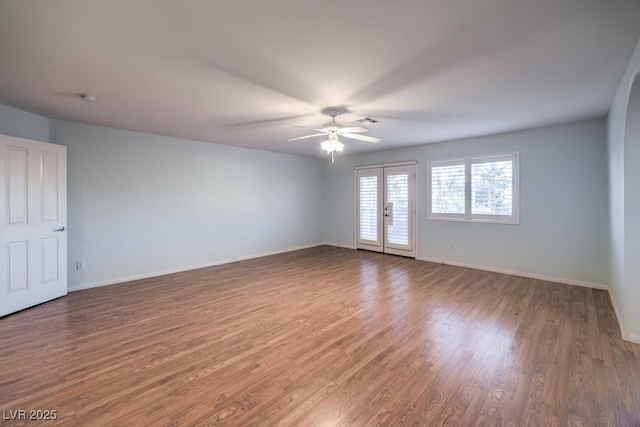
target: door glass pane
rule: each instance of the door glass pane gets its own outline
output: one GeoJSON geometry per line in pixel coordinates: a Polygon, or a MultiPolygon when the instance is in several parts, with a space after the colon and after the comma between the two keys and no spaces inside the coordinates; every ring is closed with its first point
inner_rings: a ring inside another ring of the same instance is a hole
{"type": "Polygon", "coordinates": [[[378,176],[359,176],[359,222],[360,226],[359,233],[359,239],[364,240],[378,241],[378,176]]]}
{"type": "Polygon", "coordinates": [[[409,174],[398,174],[396,175],[387,175],[386,179],[387,193],[387,201],[393,205],[392,211],[393,224],[387,224],[387,243],[406,245],[409,243],[409,174]]]}

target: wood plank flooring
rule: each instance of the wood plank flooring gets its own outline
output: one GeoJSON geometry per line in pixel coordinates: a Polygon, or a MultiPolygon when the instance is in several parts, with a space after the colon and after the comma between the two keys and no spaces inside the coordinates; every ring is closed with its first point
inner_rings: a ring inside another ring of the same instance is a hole
{"type": "Polygon", "coordinates": [[[290,253],[84,291],[0,319],[0,425],[100,426],[269,425],[357,426],[364,425],[475,425],[534,426],[597,425],[640,426],[640,345],[623,342],[607,292],[378,254],[323,246],[290,253]],[[56,410],[56,421],[7,420],[13,411],[56,410]]]}

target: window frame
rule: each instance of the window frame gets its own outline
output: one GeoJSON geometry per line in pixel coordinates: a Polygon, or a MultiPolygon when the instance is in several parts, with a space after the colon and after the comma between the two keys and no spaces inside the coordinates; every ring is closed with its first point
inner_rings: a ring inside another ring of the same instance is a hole
{"type": "Polygon", "coordinates": [[[450,159],[438,161],[429,161],[427,164],[427,180],[428,202],[428,219],[450,220],[455,221],[466,221],[467,201],[467,186],[468,180],[467,173],[466,158],[457,158],[455,159],[450,159]],[[434,166],[438,167],[455,166],[460,165],[464,166],[465,172],[465,213],[436,213],[432,212],[432,170],[434,166]]]}
{"type": "Polygon", "coordinates": [[[433,220],[486,223],[507,224],[520,224],[520,197],[519,174],[519,152],[515,151],[495,154],[462,157],[440,160],[428,161],[427,164],[427,220],[433,220]],[[472,165],[482,163],[487,163],[509,160],[512,162],[512,214],[510,215],[472,214],[472,165]],[[434,167],[439,167],[464,164],[465,186],[465,214],[453,213],[436,213],[432,212],[432,171],[434,167]]]}

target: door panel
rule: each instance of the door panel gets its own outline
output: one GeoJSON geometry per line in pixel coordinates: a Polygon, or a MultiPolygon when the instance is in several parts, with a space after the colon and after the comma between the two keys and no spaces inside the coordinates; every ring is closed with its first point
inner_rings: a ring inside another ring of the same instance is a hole
{"type": "Polygon", "coordinates": [[[414,195],[415,165],[407,165],[360,169],[356,171],[357,187],[357,231],[358,235],[357,244],[358,248],[378,251],[411,257],[415,257],[415,245],[414,238],[415,222],[414,195]],[[368,230],[379,230],[373,234],[368,230]]]}
{"type": "Polygon", "coordinates": [[[60,209],[59,210],[58,179],[58,172],[59,168],[58,161],[58,154],[49,152],[41,152],[42,157],[41,161],[42,167],[42,196],[43,204],[42,208],[43,212],[42,217],[43,222],[57,222],[60,209]]]}
{"type": "Polygon", "coordinates": [[[6,148],[6,177],[7,181],[6,186],[8,193],[5,201],[9,216],[8,223],[12,225],[23,224],[27,224],[27,198],[28,194],[27,185],[27,149],[10,146],[6,148]]]}
{"type": "Polygon", "coordinates": [[[10,293],[16,292],[27,289],[28,271],[27,272],[28,264],[28,241],[22,241],[20,242],[14,242],[6,243],[6,273],[8,277],[8,288],[10,293]]]}
{"type": "Polygon", "coordinates": [[[414,165],[404,166],[388,167],[384,168],[385,188],[384,187],[385,199],[385,216],[385,220],[385,252],[400,255],[415,257],[413,241],[413,191],[414,165]]]}
{"type": "Polygon", "coordinates": [[[0,317],[66,294],[67,290],[67,239],[65,230],[66,222],[66,147],[8,136],[0,134],[0,198],[4,205],[0,212],[0,264],[3,268],[0,274],[0,317]]]}
{"type": "Polygon", "coordinates": [[[42,283],[45,284],[52,282],[57,282],[59,277],[58,273],[59,269],[59,250],[60,245],[58,237],[48,237],[41,240],[42,246],[42,283]]]}
{"type": "Polygon", "coordinates": [[[377,251],[382,251],[383,247],[383,242],[381,218],[382,194],[381,188],[382,176],[382,170],[370,169],[368,170],[359,170],[356,175],[357,183],[357,196],[358,200],[357,219],[357,246],[365,249],[377,251]]]}

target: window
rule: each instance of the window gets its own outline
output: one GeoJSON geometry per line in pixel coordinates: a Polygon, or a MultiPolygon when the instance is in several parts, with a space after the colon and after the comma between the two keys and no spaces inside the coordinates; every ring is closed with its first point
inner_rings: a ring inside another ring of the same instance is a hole
{"type": "Polygon", "coordinates": [[[463,219],[465,215],[465,200],[466,182],[465,163],[463,159],[458,161],[430,163],[429,170],[431,181],[431,197],[429,205],[431,208],[430,213],[435,216],[445,216],[458,219],[463,219]]]}
{"type": "Polygon", "coordinates": [[[504,154],[476,157],[472,157],[443,161],[428,162],[429,193],[428,198],[428,219],[434,219],[485,222],[494,222],[515,224],[519,222],[519,196],[518,175],[519,157],[518,152],[504,154]]]}

